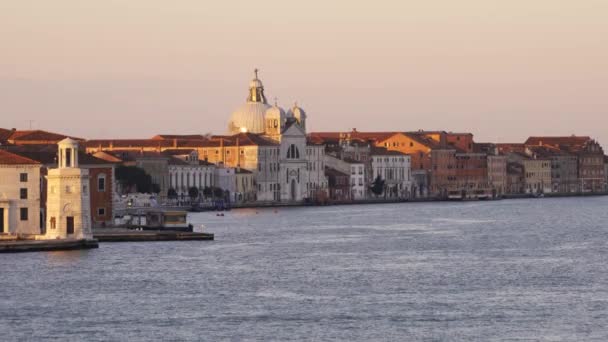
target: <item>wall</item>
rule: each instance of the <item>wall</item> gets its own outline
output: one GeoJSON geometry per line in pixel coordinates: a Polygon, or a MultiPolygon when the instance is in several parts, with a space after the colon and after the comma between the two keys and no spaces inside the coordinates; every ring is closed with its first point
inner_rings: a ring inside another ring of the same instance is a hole
{"type": "Polygon", "coordinates": [[[40,234],[40,212],[41,165],[0,165],[0,208],[4,208],[4,232],[14,234],[40,234]],[[20,219],[20,208],[28,208],[28,219],[24,221],[20,219]],[[27,199],[20,199],[20,189],[27,188],[27,199]],[[20,173],[28,173],[27,182],[20,182],[20,173]]]}

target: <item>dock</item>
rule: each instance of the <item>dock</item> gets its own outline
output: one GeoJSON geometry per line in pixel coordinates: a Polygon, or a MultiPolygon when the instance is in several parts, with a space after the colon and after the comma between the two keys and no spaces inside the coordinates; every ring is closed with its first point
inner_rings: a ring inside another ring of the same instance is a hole
{"type": "Polygon", "coordinates": [[[94,239],[64,239],[60,240],[18,240],[0,241],[0,253],[38,252],[43,251],[61,251],[70,250],[91,249],[99,247],[98,240],[94,239]]]}
{"type": "Polygon", "coordinates": [[[214,234],[210,233],[161,230],[143,230],[111,229],[94,229],[93,234],[94,238],[101,242],[138,242],[161,241],[209,241],[214,240],[214,234]]]}

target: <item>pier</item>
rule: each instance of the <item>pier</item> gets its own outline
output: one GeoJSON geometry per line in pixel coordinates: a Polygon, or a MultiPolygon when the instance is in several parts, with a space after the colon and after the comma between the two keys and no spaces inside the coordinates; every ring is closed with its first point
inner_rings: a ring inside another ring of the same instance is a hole
{"type": "Polygon", "coordinates": [[[214,233],[191,232],[159,230],[154,231],[148,230],[143,231],[115,228],[106,228],[104,229],[94,229],[93,235],[95,239],[101,242],[139,242],[162,241],[210,241],[214,240],[214,233]]]}
{"type": "Polygon", "coordinates": [[[94,239],[63,239],[59,240],[16,240],[0,241],[0,253],[36,252],[43,251],[58,251],[71,250],[90,249],[99,248],[98,240],[94,239]]]}

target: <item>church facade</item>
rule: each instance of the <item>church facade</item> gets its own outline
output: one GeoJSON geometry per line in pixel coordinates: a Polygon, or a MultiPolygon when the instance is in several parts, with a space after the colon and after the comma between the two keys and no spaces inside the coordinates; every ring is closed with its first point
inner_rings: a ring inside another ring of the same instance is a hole
{"type": "Polygon", "coordinates": [[[233,112],[228,125],[229,136],[233,142],[240,135],[255,135],[259,143],[255,165],[238,163],[236,166],[247,168],[254,172],[257,185],[257,201],[285,202],[301,202],[307,200],[314,200],[322,196],[327,190],[327,181],[324,170],[324,146],[308,143],[306,133],[306,114],[304,110],[296,105],[286,111],[276,103],[272,106],[268,105],[263,86],[256,70],[254,79],[250,82],[247,101],[233,112]]]}

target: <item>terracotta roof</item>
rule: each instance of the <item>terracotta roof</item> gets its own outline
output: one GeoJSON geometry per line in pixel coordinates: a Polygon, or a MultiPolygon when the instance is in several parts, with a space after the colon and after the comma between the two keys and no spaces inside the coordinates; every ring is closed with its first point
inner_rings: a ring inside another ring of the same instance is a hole
{"type": "Polygon", "coordinates": [[[588,136],[540,136],[530,137],[526,140],[525,145],[549,145],[555,147],[566,147],[568,146],[573,147],[578,146],[582,146],[586,143],[592,139],[588,136]]]}
{"type": "Polygon", "coordinates": [[[424,135],[424,134],[428,134],[428,132],[409,132],[407,133],[403,133],[407,136],[418,143],[428,147],[429,148],[433,149],[437,149],[442,148],[441,144],[435,140],[424,135]]]}
{"type": "MultiPolygon", "coordinates": [[[[49,150],[39,151],[26,150],[18,151],[14,151],[14,153],[19,155],[36,161],[45,165],[52,166],[57,165],[57,149],[54,151],[49,150]]],[[[81,151],[79,151],[78,156],[78,160],[80,165],[102,165],[113,164],[113,162],[101,159],[94,156],[81,151]]]]}
{"type": "Polygon", "coordinates": [[[169,159],[170,157],[165,155],[160,152],[151,151],[131,150],[114,150],[110,151],[104,151],[93,154],[98,158],[102,158],[109,161],[112,160],[116,160],[117,162],[121,162],[134,161],[138,159],[144,158],[151,159],[169,159]]]}
{"type": "Polygon", "coordinates": [[[518,143],[499,143],[495,145],[501,153],[509,153],[518,152],[522,153],[525,152],[526,147],[524,144],[518,143]]]}
{"type": "Polygon", "coordinates": [[[371,147],[370,155],[389,155],[402,156],[406,156],[407,154],[398,151],[390,150],[385,149],[387,148],[372,146],[374,147],[371,147]]]}
{"type": "Polygon", "coordinates": [[[16,154],[9,152],[5,150],[0,150],[0,164],[5,165],[33,165],[40,164],[38,161],[16,154]]]}
{"type": "Polygon", "coordinates": [[[545,158],[556,156],[565,156],[570,155],[570,154],[558,148],[557,148],[550,146],[539,146],[529,145],[531,146],[527,146],[527,147],[532,153],[538,157],[545,158]]]}
{"type": "Polygon", "coordinates": [[[0,128],[0,143],[5,143],[13,133],[14,133],[15,129],[7,130],[9,129],[0,128]]]}
{"type": "Polygon", "coordinates": [[[99,139],[97,140],[89,140],[85,142],[85,146],[89,148],[101,147],[102,148],[127,148],[150,147],[173,147],[173,141],[165,140],[138,139],[99,139]]]}
{"type": "Polygon", "coordinates": [[[153,140],[172,140],[176,139],[181,140],[206,140],[207,138],[206,136],[198,134],[188,135],[178,135],[164,134],[160,134],[162,135],[157,135],[151,138],[153,140]]]}
{"type": "MultiPolygon", "coordinates": [[[[26,130],[20,131],[18,130],[13,132],[7,140],[10,142],[15,144],[33,142],[52,142],[56,143],[70,136],[65,135],[56,133],[40,130],[26,130]]],[[[83,141],[84,139],[74,137],[70,137],[71,138],[77,140],[83,141]]]]}

